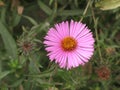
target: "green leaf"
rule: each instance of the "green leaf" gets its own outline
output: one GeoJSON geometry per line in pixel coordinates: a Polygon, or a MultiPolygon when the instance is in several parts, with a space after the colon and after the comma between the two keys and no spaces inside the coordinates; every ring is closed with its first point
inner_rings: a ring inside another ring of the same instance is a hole
{"type": "Polygon", "coordinates": [[[37,78],[34,80],[41,85],[43,87],[47,87],[52,85],[54,84],[47,81],[37,78]]]}
{"type": "Polygon", "coordinates": [[[23,81],[25,79],[21,78],[23,79],[20,79],[16,81],[9,86],[13,87],[16,87],[20,85],[23,81]]]}
{"type": "Polygon", "coordinates": [[[23,17],[30,21],[32,24],[36,26],[37,25],[39,24],[32,18],[28,16],[26,16],[24,15],[23,17]]]}
{"type": "Polygon", "coordinates": [[[53,0],[50,0],[49,3],[50,6],[53,2],[53,0]]]}
{"type": "Polygon", "coordinates": [[[19,24],[20,20],[21,20],[21,16],[17,14],[14,14],[16,15],[12,15],[14,16],[13,19],[13,24],[12,22],[13,27],[19,24]]]}
{"type": "Polygon", "coordinates": [[[82,15],[83,14],[83,10],[66,10],[60,11],[59,9],[58,14],[58,16],[69,16],[78,15],[82,15]]]}
{"type": "Polygon", "coordinates": [[[15,41],[11,35],[8,31],[6,27],[3,25],[1,21],[0,22],[0,34],[2,38],[6,49],[8,53],[12,58],[16,59],[17,57],[17,47],[15,41]]]}
{"type": "MultiPolygon", "coordinates": [[[[35,26],[30,29],[34,31],[31,33],[30,34],[38,33],[42,31],[40,30],[45,30],[43,29],[48,28],[49,27],[49,23],[47,22],[43,22],[45,23],[40,23],[40,24],[35,26]]],[[[47,30],[48,29],[46,29],[46,30],[47,30]]]]}
{"type": "Polygon", "coordinates": [[[120,0],[101,0],[95,4],[95,6],[100,8],[102,10],[109,10],[114,9],[120,7],[120,0]]]}
{"type": "Polygon", "coordinates": [[[1,15],[0,19],[3,24],[6,24],[6,8],[4,6],[1,11],[1,15]]]}
{"type": "Polygon", "coordinates": [[[0,59],[0,74],[2,70],[2,61],[0,59]]]}
{"type": "Polygon", "coordinates": [[[5,72],[1,72],[0,75],[0,80],[6,76],[10,73],[12,72],[10,71],[3,71],[5,72]]]}
{"type": "Polygon", "coordinates": [[[51,9],[40,0],[38,0],[38,4],[40,7],[46,14],[51,15],[52,13],[52,9],[51,9]]]}
{"type": "Polygon", "coordinates": [[[33,75],[28,75],[28,76],[40,78],[46,77],[50,77],[51,76],[51,72],[47,72],[49,73],[41,73],[38,75],[39,74],[33,75]]]}

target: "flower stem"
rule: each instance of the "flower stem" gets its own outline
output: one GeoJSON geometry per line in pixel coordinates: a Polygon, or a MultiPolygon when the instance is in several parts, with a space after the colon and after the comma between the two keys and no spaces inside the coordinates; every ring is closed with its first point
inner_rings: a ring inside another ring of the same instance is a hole
{"type": "Polygon", "coordinates": [[[104,62],[103,61],[101,51],[100,46],[98,42],[99,42],[98,32],[97,27],[98,21],[98,17],[96,20],[95,16],[94,11],[91,5],[93,19],[94,23],[94,26],[96,38],[98,51],[100,59],[100,63],[104,62]]]}
{"type": "Polygon", "coordinates": [[[91,0],[88,0],[88,2],[84,11],[82,16],[80,20],[80,23],[82,21],[87,11],[90,4],[91,0]]]}

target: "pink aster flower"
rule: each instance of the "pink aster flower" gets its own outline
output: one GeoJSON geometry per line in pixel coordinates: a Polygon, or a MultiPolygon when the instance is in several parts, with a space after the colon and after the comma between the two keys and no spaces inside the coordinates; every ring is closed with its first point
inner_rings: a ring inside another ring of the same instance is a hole
{"type": "Polygon", "coordinates": [[[87,62],[88,62],[92,55],[93,55],[94,47],[94,39],[92,34],[86,25],[81,23],[82,22],[78,22],[71,20],[70,23],[68,21],[56,24],[55,25],[54,27],[50,28],[45,38],[44,45],[45,43],[45,49],[48,53],[48,55],[51,61],[54,61],[59,64],[60,68],[66,68],[67,70],[73,68],[80,66],[78,65],[83,65],[87,62]]]}

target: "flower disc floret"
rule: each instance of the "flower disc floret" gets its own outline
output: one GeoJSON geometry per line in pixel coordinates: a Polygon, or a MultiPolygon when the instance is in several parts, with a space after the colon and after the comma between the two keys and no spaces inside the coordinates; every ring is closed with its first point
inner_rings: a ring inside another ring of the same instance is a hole
{"type": "Polygon", "coordinates": [[[71,37],[65,37],[61,42],[61,46],[64,51],[71,51],[75,49],[77,45],[77,43],[75,39],[71,37]]]}

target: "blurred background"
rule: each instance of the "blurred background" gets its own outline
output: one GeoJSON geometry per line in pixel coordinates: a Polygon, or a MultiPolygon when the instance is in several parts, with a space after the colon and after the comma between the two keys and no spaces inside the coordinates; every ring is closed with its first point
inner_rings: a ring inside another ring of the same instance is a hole
{"type": "Polygon", "coordinates": [[[120,0],[0,0],[0,90],[120,90],[120,0]],[[83,66],[79,66],[78,68],[74,68],[70,70],[60,69],[58,65],[53,62],[51,62],[47,56],[47,52],[44,50],[43,39],[50,27],[51,27],[55,24],[66,20],[70,21],[71,20],[80,21],[86,24],[90,28],[93,33],[95,40],[95,51],[93,56],[90,61],[83,66]]]}

